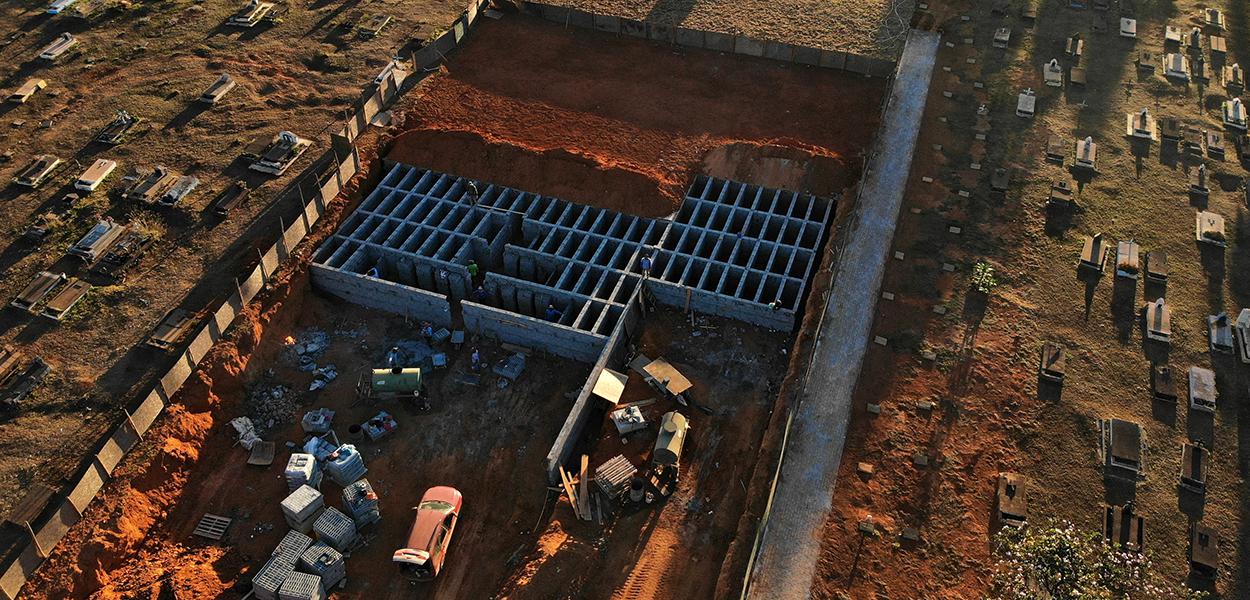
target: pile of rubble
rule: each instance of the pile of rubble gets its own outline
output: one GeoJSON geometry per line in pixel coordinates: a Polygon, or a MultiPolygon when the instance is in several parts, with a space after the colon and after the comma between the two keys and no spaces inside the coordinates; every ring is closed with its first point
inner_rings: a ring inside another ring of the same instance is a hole
{"type": "Polygon", "coordinates": [[[251,419],[259,435],[263,438],[276,426],[291,422],[301,403],[301,399],[298,392],[284,385],[261,382],[251,388],[245,402],[247,414],[251,419]]]}

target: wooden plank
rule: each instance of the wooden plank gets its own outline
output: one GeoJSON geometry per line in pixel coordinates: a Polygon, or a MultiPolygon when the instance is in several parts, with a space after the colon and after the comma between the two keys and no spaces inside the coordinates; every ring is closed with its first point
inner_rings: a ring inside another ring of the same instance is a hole
{"type": "Polygon", "coordinates": [[[583,520],[591,520],[590,505],[590,500],[588,492],[588,479],[587,475],[589,460],[588,455],[582,454],[579,473],[579,487],[578,491],[579,511],[583,520]]]}
{"type": "Polygon", "coordinates": [[[578,503],[576,494],[572,483],[568,475],[562,467],[559,467],[559,471],[564,488],[570,500],[570,505],[575,515],[579,520],[581,517],[578,511],[578,503]]]}
{"type": "Polygon", "coordinates": [[[617,406],[616,409],[626,409],[632,407],[638,407],[640,408],[651,405],[657,402],[659,399],[654,397],[638,401],[617,406]]]}

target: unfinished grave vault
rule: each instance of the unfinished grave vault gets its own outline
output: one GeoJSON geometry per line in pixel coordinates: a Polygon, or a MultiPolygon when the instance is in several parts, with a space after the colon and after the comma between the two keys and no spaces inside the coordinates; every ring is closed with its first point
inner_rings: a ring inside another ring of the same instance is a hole
{"type": "Polygon", "coordinates": [[[666,220],[628,215],[388,161],[387,175],[315,255],[311,273],[315,287],[349,301],[445,326],[451,325],[453,304],[458,304],[467,330],[580,361],[595,362],[634,301],[642,284],[659,303],[781,330],[793,329],[834,205],[819,197],[700,176],[691,186],[679,210],[666,220]],[[479,291],[470,275],[470,260],[481,269],[479,291]],[[642,272],[642,257],[653,259],[649,275],[642,272]]]}

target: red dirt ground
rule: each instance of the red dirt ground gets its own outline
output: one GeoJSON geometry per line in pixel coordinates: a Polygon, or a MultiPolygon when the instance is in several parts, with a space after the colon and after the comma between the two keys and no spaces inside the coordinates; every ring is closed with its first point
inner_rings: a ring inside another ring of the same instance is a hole
{"type": "Polygon", "coordinates": [[[876,127],[883,90],[881,82],[834,71],[666,46],[626,37],[563,27],[528,17],[510,15],[502,21],[484,21],[466,47],[397,109],[406,132],[397,138],[388,158],[573,201],[648,216],[667,216],[679,203],[692,174],[698,172],[824,195],[842,191],[859,174],[860,154],[876,127]]]}

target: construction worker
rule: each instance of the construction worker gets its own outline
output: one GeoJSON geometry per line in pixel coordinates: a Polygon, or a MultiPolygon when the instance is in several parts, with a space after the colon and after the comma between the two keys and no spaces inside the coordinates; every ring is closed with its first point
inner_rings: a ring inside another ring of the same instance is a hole
{"type": "Polygon", "coordinates": [[[480,197],[479,191],[475,182],[469,182],[468,186],[470,189],[466,196],[466,200],[470,207],[475,207],[480,197]]]}
{"type": "Polygon", "coordinates": [[[387,355],[387,363],[389,368],[397,368],[402,366],[402,354],[398,346],[396,346],[391,348],[387,355]]]}
{"type": "Polygon", "coordinates": [[[642,272],[643,279],[648,279],[653,263],[651,255],[644,255],[640,260],[640,268],[642,272]]]}
{"type": "Polygon", "coordinates": [[[476,372],[481,370],[483,365],[481,355],[478,349],[474,347],[471,354],[471,364],[472,370],[476,372]]]}
{"type": "Polygon", "coordinates": [[[545,316],[547,321],[555,322],[559,320],[563,313],[552,304],[549,304],[545,311],[545,316]]]}
{"type": "Polygon", "coordinates": [[[473,297],[476,302],[480,303],[484,303],[489,297],[488,291],[484,288],[484,285],[478,285],[473,292],[473,297]]]}
{"type": "Polygon", "coordinates": [[[420,329],[420,333],[427,341],[432,340],[434,334],[434,330],[430,322],[426,321],[421,323],[420,329]]]}
{"type": "Polygon", "coordinates": [[[476,281],[478,277],[479,273],[479,267],[473,259],[469,259],[466,268],[472,280],[476,281]]]}

